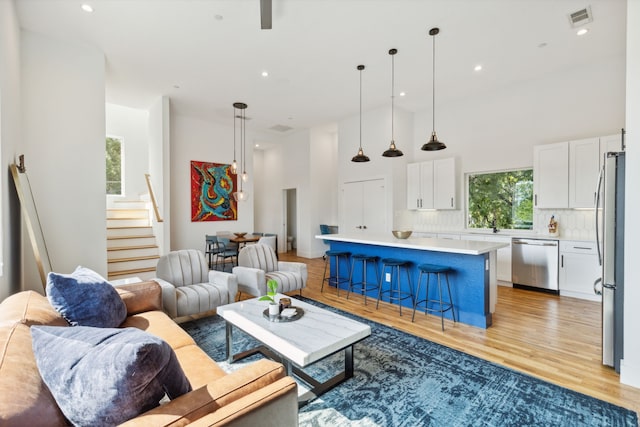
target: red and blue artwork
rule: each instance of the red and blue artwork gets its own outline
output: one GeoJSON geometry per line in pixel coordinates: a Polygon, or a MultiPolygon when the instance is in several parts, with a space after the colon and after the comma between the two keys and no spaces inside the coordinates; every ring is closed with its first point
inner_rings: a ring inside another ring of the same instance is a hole
{"type": "Polygon", "coordinates": [[[211,221],[237,220],[237,203],[233,197],[237,183],[237,175],[231,173],[231,165],[196,161],[191,161],[191,199],[192,211],[191,218],[192,222],[211,221]]]}

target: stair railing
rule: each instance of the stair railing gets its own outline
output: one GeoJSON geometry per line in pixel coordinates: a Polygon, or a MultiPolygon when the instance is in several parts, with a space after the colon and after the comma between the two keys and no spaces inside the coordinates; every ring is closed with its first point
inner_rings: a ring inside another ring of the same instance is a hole
{"type": "Polygon", "coordinates": [[[151,200],[154,212],[156,219],[157,222],[163,222],[163,220],[160,214],[159,208],[152,185],[151,181],[150,174],[145,174],[145,177],[151,200]]]}

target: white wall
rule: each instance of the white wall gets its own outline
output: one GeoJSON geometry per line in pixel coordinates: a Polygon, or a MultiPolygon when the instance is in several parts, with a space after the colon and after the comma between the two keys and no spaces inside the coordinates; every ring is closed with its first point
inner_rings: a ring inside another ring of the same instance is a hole
{"type": "Polygon", "coordinates": [[[640,82],[637,77],[640,73],[640,29],[636,24],[640,18],[640,2],[634,1],[627,1],[627,58],[626,83],[627,87],[626,108],[626,141],[627,145],[626,166],[626,179],[625,248],[625,262],[624,359],[621,365],[621,382],[636,387],[640,387],[640,338],[638,334],[638,325],[640,325],[640,312],[637,308],[640,303],[640,266],[637,261],[637,255],[640,251],[640,224],[636,220],[640,207],[640,194],[635,187],[640,180],[640,82]]]}
{"type": "MultiPolygon", "coordinates": [[[[399,207],[406,207],[406,164],[411,162],[413,157],[413,129],[414,119],[413,115],[399,108],[395,108],[394,125],[394,136],[396,147],[405,153],[403,157],[389,158],[382,157],[382,153],[389,148],[391,137],[391,108],[384,107],[379,109],[368,111],[362,113],[362,145],[364,153],[371,159],[367,163],[355,163],[350,160],[356,155],[360,141],[360,119],[359,115],[346,118],[338,123],[338,185],[342,186],[345,182],[349,182],[384,178],[385,182],[386,200],[391,202],[379,207],[385,211],[387,228],[390,232],[398,220],[395,212],[399,207]]],[[[350,231],[341,229],[340,233],[350,231]]],[[[348,214],[340,211],[340,215],[348,214]]]]}
{"type": "Polygon", "coordinates": [[[13,182],[8,172],[10,164],[14,163],[16,155],[22,151],[21,142],[20,43],[20,28],[13,1],[0,1],[0,164],[3,171],[0,175],[0,199],[2,207],[0,211],[0,262],[2,266],[0,274],[0,301],[6,297],[20,290],[20,276],[21,252],[20,248],[22,220],[20,214],[20,208],[13,182]]]}
{"type": "MultiPolygon", "coordinates": [[[[23,30],[21,47],[22,71],[22,131],[26,166],[53,269],[59,272],[70,272],[78,265],[86,266],[106,276],[107,270],[106,256],[105,187],[105,63],[103,54],[95,49],[64,43],[23,30]]],[[[24,287],[42,290],[35,264],[28,261],[25,253],[24,272],[24,287]]],[[[27,242],[23,242],[24,252],[31,251],[27,242]]]]}
{"type": "Polygon", "coordinates": [[[137,199],[144,194],[148,193],[144,174],[148,173],[149,153],[149,138],[148,127],[149,115],[148,111],[112,104],[106,104],[106,134],[110,136],[122,138],[124,151],[124,195],[120,196],[108,196],[108,200],[120,198],[137,199]]]}
{"type": "Polygon", "coordinates": [[[310,190],[312,194],[310,201],[311,205],[310,213],[309,229],[300,229],[298,234],[307,233],[310,239],[309,249],[304,255],[309,258],[320,257],[329,247],[322,241],[313,237],[320,234],[319,224],[338,225],[338,201],[337,197],[338,181],[338,164],[337,160],[338,152],[337,125],[330,125],[311,130],[309,173],[310,190]]]}
{"type": "Polygon", "coordinates": [[[243,184],[243,190],[250,195],[247,201],[238,203],[238,221],[191,222],[190,185],[190,164],[191,160],[230,164],[233,160],[233,128],[195,118],[176,115],[171,116],[171,126],[170,170],[171,178],[170,190],[171,240],[171,250],[190,248],[204,250],[206,234],[214,234],[219,231],[236,231],[252,232],[254,227],[254,192],[253,147],[257,136],[248,130],[246,142],[247,148],[247,171],[250,177],[249,182],[243,184]]]}
{"type": "Polygon", "coordinates": [[[170,191],[171,181],[170,158],[170,98],[162,96],[149,108],[148,134],[149,138],[148,168],[153,189],[163,222],[158,224],[154,218],[152,222],[160,254],[165,254],[169,252],[171,247],[171,238],[170,191]]]}

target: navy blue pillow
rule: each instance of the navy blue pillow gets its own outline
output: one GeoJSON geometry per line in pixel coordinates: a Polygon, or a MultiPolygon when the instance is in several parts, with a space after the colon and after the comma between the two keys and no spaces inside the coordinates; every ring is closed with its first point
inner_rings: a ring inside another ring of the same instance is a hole
{"type": "Polygon", "coordinates": [[[73,326],[117,327],[126,319],[127,311],[125,304],[113,286],[97,273],[87,268],[78,266],[72,274],[61,274],[50,272],[47,277],[46,292],[49,301],[54,308],[73,326]]]}
{"type": "Polygon", "coordinates": [[[31,326],[33,349],[40,374],[63,413],[74,426],[107,426],[119,424],[157,406],[165,394],[172,399],[192,390],[171,347],[162,339],[135,328],[114,328],[31,326]]]}

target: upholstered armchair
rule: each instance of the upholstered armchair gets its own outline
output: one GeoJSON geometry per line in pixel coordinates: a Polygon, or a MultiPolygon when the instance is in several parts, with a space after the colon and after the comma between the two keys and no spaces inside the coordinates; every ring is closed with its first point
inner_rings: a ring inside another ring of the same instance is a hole
{"type": "Polygon", "coordinates": [[[240,252],[238,256],[238,266],[233,268],[233,272],[237,278],[239,291],[245,293],[258,297],[266,294],[267,290],[266,282],[270,279],[275,279],[278,283],[278,292],[283,293],[290,292],[296,290],[301,290],[306,287],[307,277],[307,265],[303,263],[278,261],[275,252],[270,246],[262,244],[246,245],[240,252]]]}
{"type": "Polygon", "coordinates": [[[238,290],[236,278],[233,274],[217,271],[209,271],[203,251],[189,249],[170,252],[159,259],[156,269],[157,278],[153,279],[160,284],[162,289],[163,309],[171,318],[200,314],[214,309],[219,306],[234,302],[238,290]]]}

